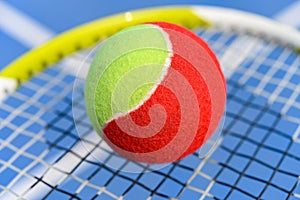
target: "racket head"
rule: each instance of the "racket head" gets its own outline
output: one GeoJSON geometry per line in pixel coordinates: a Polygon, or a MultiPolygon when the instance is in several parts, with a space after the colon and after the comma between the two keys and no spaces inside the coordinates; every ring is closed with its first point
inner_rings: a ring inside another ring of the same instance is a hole
{"type": "MultiPolygon", "coordinates": [[[[89,135],[92,131],[83,112],[80,117],[80,110],[84,108],[82,97],[72,94],[75,78],[71,62],[82,61],[83,57],[77,55],[41,72],[19,87],[17,91],[5,98],[1,105],[1,176],[3,177],[0,188],[2,198],[13,198],[20,197],[27,198],[40,197],[99,198],[116,199],[121,197],[160,198],[210,198],[214,199],[237,198],[299,198],[299,169],[300,165],[299,150],[299,105],[300,99],[298,86],[300,78],[299,72],[300,60],[295,48],[299,41],[297,31],[264,19],[271,26],[275,35],[270,35],[262,30],[245,29],[238,24],[234,26],[221,22],[216,27],[193,30],[208,42],[219,58],[227,78],[228,91],[227,114],[222,136],[217,140],[217,148],[201,160],[197,153],[157,171],[135,174],[121,171],[130,167],[129,162],[124,161],[115,169],[106,166],[120,157],[107,150],[102,141],[89,135]],[[275,36],[284,28],[285,34],[294,33],[289,37],[275,36]],[[104,151],[104,162],[95,159],[95,155],[102,155],[104,151]],[[73,115],[74,110],[78,110],[75,128],[73,115]],[[80,138],[77,134],[76,128],[85,136],[80,138]],[[293,38],[292,43],[287,40],[293,38]]],[[[229,15],[218,11],[223,20],[229,15]]],[[[197,12],[202,9],[208,12],[208,8],[197,8],[197,12]]],[[[139,166],[142,172],[148,170],[142,166],[139,166]]],[[[236,12],[227,11],[237,18],[236,12]]],[[[252,16],[246,16],[251,21],[252,16]]],[[[195,11],[195,7],[189,9],[195,11]]]]}
{"type": "MultiPolygon", "coordinates": [[[[79,124],[75,123],[81,121],[84,114],[85,118],[89,118],[86,109],[82,109],[81,104],[78,108],[78,97],[82,98],[84,94],[85,84],[88,72],[92,62],[96,53],[102,45],[102,41],[92,49],[87,51],[87,55],[82,61],[78,60],[79,67],[77,69],[75,75],[74,85],[72,93],[72,101],[73,115],[75,124],[79,137],[84,138],[86,133],[82,128],[80,122],[79,124]]],[[[106,166],[110,167],[116,170],[119,170],[120,163],[129,162],[128,167],[121,169],[122,172],[139,173],[143,173],[150,172],[154,170],[158,170],[163,168],[170,164],[170,162],[166,162],[161,164],[150,164],[128,160],[126,158],[117,155],[118,159],[114,159],[114,162],[107,163],[106,166]]],[[[213,135],[207,136],[208,138],[203,139],[207,141],[196,151],[197,156],[201,159],[208,155],[214,148],[221,134],[226,116],[225,112],[224,112],[216,129],[213,133],[213,135]]],[[[95,128],[92,134],[95,139],[93,140],[103,140],[97,136],[103,134],[101,128],[95,128]]],[[[104,164],[106,157],[96,156],[95,159],[104,164]]],[[[104,151],[109,151],[110,153],[114,153],[110,146],[106,146],[104,151]]],[[[83,139],[82,141],[83,146],[88,145],[83,139]]],[[[82,103],[86,108],[86,102],[82,99],[82,103]]],[[[181,155],[174,155],[173,158],[177,158],[181,155]]],[[[93,126],[89,121],[89,126],[92,127],[93,126]]],[[[100,153],[105,155],[105,152],[100,153]]],[[[131,32],[127,34],[132,34],[131,32]]]]}

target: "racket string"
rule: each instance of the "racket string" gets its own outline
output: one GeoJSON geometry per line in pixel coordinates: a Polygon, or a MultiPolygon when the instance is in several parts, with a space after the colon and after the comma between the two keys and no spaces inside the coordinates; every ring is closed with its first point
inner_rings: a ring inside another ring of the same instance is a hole
{"type": "MultiPolygon", "coordinates": [[[[289,110],[295,106],[297,110],[299,101],[297,97],[299,91],[294,76],[298,74],[299,64],[299,58],[289,49],[278,50],[273,42],[267,42],[260,39],[229,33],[201,30],[201,36],[207,39],[229,72],[228,87],[228,109],[222,137],[218,141],[215,149],[202,159],[196,153],[181,161],[172,164],[160,170],[146,173],[132,174],[122,171],[135,164],[123,159],[110,150],[108,146],[93,132],[86,115],[83,111],[84,107],[82,95],[74,96],[72,92],[75,73],[72,67],[64,68],[71,63],[65,62],[41,73],[24,85],[5,102],[0,108],[5,111],[0,112],[1,121],[11,132],[7,139],[0,137],[0,154],[6,150],[14,152],[15,156],[5,159],[0,156],[1,173],[12,171],[16,174],[1,183],[0,187],[3,191],[0,197],[41,197],[96,198],[109,198],[114,199],[134,197],[138,193],[144,197],[179,198],[183,199],[192,194],[196,197],[202,199],[206,198],[221,199],[235,197],[264,198],[271,192],[287,197],[299,197],[299,180],[297,170],[300,165],[300,158],[297,150],[300,146],[296,139],[300,129],[299,124],[299,117],[290,114],[289,110]],[[20,134],[29,138],[27,142],[18,145],[14,142],[20,134]],[[26,167],[16,163],[18,159],[32,159],[26,167]],[[275,75],[281,69],[285,70],[284,80],[278,79],[275,75]],[[280,95],[284,89],[293,90],[293,94],[287,97],[280,95]],[[14,118],[21,117],[27,121],[20,125],[16,124],[14,118]],[[268,83],[275,85],[275,94],[267,87],[268,83]],[[31,90],[32,95],[25,95],[21,88],[31,90]],[[79,114],[74,125],[72,111],[79,114]],[[266,73],[261,69],[264,65],[271,67],[266,73]],[[242,51],[245,44],[251,44],[249,48],[242,51]],[[281,179],[288,181],[288,183],[278,184],[281,179]],[[28,108],[34,108],[32,112],[28,112],[28,108]],[[289,130],[283,129],[289,124],[289,130]],[[114,165],[115,170],[107,166],[114,165]],[[231,62],[235,57],[239,60],[231,62]]],[[[149,170],[145,166],[139,165],[140,171],[145,172],[149,170]]]]}

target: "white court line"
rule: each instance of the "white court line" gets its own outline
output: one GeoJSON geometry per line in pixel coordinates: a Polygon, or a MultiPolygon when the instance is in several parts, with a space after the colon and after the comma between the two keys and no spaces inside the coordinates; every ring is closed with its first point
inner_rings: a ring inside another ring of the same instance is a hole
{"type": "Polygon", "coordinates": [[[27,47],[31,48],[39,45],[43,43],[54,36],[54,32],[47,28],[37,21],[13,7],[9,5],[3,1],[0,1],[0,30],[7,33],[11,37],[18,41],[27,47]]]}
{"type": "Polygon", "coordinates": [[[275,15],[273,17],[277,20],[283,23],[285,23],[295,27],[300,27],[300,1],[296,1],[295,3],[291,4],[286,8],[281,11],[275,15]]]}

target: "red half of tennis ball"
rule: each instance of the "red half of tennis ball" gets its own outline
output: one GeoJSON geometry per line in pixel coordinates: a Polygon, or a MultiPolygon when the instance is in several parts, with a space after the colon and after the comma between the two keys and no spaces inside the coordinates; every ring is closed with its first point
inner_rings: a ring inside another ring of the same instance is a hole
{"type": "Polygon", "coordinates": [[[159,164],[173,162],[183,158],[199,149],[217,129],[225,109],[226,91],[225,79],[215,55],[206,43],[199,37],[192,32],[180,26],[163,22],[156,22],[134,26],[123,30],[105,41],[98,50],[91,65],[86,81],[85,90],[85,96],[87,111],[94,128],[113,150],[119,154],[131,160],[151,164],[159,164]]]}

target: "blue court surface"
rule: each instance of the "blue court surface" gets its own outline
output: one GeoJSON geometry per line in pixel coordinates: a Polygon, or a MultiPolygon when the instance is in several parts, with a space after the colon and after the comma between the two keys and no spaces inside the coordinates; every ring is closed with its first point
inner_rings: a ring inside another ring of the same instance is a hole
{"type": "MultiPolygon", "coordinates": [[[[228,93],[227,110],[222,139],[215,151],[209,157],[201,158],[195,154],[156,171],[144,173],[128,173],[135,163],[129,162],[113,153],[105,143],[94,134],[84,111],[85,106],[82,94],[82,83],[78,82],[78,91],[73,88],[75,78],[61,62],[32,78],[1,103],[0,112],[0,199],[15,199],[23,195],[25,199],[111,199],[146,199],[150,196],[154,199],[245,199],[300,199],[300,122],[300,59],[295,52],[268,41],[255,41],[257,45],[256,51],[249,53],[227,80],[228,93]],[[284,58],[279,62],[277,57],[284,58]]],[[[214,0],[159,0],[145,1],[133,0],[121,2],[116,0],[104,1],[55,0],[37,1],[31,0],[26,1],[10,0],[0,2],[0,70],[21,55],[70,28],[106,16],[135,9],[171,5],[208,5],[232,8],[260,14],[300,29],[300,1],[292,0],[232,0],[228,1],[214,0]]],[[[197,30],[196,33],[207,41],[218,56],[222,57],[235,41],[246,40],[251,43],[253,38],[241,37],[234,34],[197,30]]],[[[144,166],[135,165],[135,169],[146,171],[144,166]]]]}

